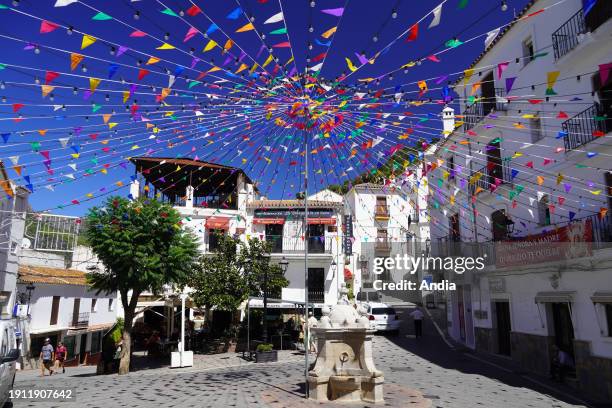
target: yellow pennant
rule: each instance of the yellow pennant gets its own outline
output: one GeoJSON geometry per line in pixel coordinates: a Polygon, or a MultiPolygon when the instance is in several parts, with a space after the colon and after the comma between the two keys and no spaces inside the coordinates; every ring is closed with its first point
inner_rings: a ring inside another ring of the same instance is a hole
{"type": "Polygon", "coordinates": [[[217,46],[217,43],[213,40],[209,40],[209,41],[203,50],[203,52],[207,52],[211,50],[217,46]]]}
{"type": "Polygon", "coordinates": [[[347,63],[347,65],[351,72],[353,72],[357,70],[357,69],[353,64],[351,60],[347,57],[345,57],[345,59],[347,63]]]}
{"type": "Polygon", "coordinates": [[[163,43],[162,45],[156,48],[156,49],[161,50],[170,50],[175,49],[175,47],[167,43],[163,43]]]}
{"type": "Polygon", "coordinates": [[[253,24],[249,22],[250,23],[248,23],[237,30],[236,29],[236,33],[240,33],[249,31],[254,30],[254,28],[253,24]]]}
{"type": "Polygon", "coordinates": [[[330,38],[336,31],[337,29],[337,27],[333,27],[329,29],[320,35],[322,36],[322,37],[326,39],[330,38]]]}
{"type": "Polygon", "coordinates": [[[81,47],[81,49],[84,49],[88,47],[97,41],[98,40],[94,37],[89,35],[83,35],[81,47]]]}
{"type": "Polygon", "coordinates": [[[55,87],[54,86],[46,85],[41,85],[42,95],[43,99],[45,97],[51,93],[55,87]]]}
{"type": "Polygon", "coordinates": [[[272,54],[270,54],[268,58],[266,60],[262,66],[264,69],[270,62],[274,61],[272,60],[274,59],[272,54]]]}
{"type": "Polygon", "coordinates": [[[101,81],[101,79],[95,78],[89,78],[90,88],[90,92],[93,93],[95,92],[101,81]]]}

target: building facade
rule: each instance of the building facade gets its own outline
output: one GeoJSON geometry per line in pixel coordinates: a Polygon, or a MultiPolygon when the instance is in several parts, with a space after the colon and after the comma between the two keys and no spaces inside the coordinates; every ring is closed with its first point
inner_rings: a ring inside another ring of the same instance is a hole
{"type": "Polygon", "coordinates": [[[528,370],[547,374],[557,346],[572,357],[576,366],[566,382],[584,390],[598,400],[612,400],[612,390],[606,380],[612,377],[612,273],[611,262],[612,221],[609,214],[612,186],[609,159],[612,154],[610,100],[612,85],[610,68],[612,21],[612,3],[604,1],[567,1],[557,8],[552,0],[538,0],[530,3],[509,28],[502,32],[467,70],[454,89],[459,96],[461,113],[451,131],[439,144],[435,158],[430,161],[429,206],[432,245],[443,253],[462,252],[462,256],[487,253],[490,257],[484,272],[447,275],[457,283],[457,290],[450,293],[447,310],[450,336],[472,348],[509,357],[528,370]]]}

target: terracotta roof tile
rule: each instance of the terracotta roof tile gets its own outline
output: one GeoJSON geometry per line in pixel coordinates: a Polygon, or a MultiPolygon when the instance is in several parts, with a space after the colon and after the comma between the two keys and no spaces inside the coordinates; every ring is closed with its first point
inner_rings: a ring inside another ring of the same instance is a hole
{"type": "Polygon", "coordinates": [[[53,268],[49,267],[39,266],[20,265],[18,279],[20,283],[32,283],[76,285],[83,286],[87,286],[86,273],[78,270],[53,268]]]}

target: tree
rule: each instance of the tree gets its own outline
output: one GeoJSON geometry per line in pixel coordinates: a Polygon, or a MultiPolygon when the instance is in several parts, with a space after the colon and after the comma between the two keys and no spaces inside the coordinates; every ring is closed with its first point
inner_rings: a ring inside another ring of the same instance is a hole
{"type": "Polygon", "coordinates": [[[194,291],[191,295],[195,303],[208,309],[215,307],[219,310],[234,311],[250,296],[263,296],[264,287],[270,297],[278,296],[282,288],[287,286],[289,282],[283,275],[279,265],[270,263],[269,255],[270,251],[270,243],[254,238],[250,239],[245,243],[238,239],[221,233],[218,237],[218,245],[211,255],[205,255],[201,257],[199,265],[190,277],[188,284],[194,291]],[[268,280],[264,280],[266,269],[268,274],[268,280]]]}
{"type": "Polygon", "coordinates": [[[100,293],[119,292],[125,315],[124,319],[123,344],[119,370],[119,374],[129,373],[131,335],[136,306],[140,294],[145,291],[159,292],[165,284],[184,285],[197,259],[198,252],[196,239],[191,233],[181,228],[181,216],[176,210],[155,200],[142,199],[133,201],[118,197],[110,197],[103,208],[93,207],[88,211],[86,235],[89,244],[103,266],[103,271],[95,267],[88,276],[89,284],[100,293]]]}

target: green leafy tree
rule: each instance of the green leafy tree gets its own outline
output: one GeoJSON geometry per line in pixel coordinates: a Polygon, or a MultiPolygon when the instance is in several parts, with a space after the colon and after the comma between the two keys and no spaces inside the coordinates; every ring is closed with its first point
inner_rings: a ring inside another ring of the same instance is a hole
{"type": "Polygon", "coordinates": [[[143,291],[159,292],[165,284],[184,285],[196,262],[198,254],[196,239],[191,233],[181,228],[181,216],[176,210],[155,200],[143,199],[132,201],[119,197],[110,197],[104,207],[92,207],[87,214],[86,233],[87,241],[102,264],[102,269],[94,268],[88,276],[89,284],[99,292],[112,293],[118,290],[124,311],[124,328],[122,337],[123,343],[119,370],[119,374],[129,373],[131,337],[134,316],[138,298],[143,291]]]}
{"type": "Polygon", "coordinates": [[[287,286],[289,282],[283,275],[280,267],[276,264],[271,264],[269,258],[270,248],[269,243],[254,238],[245,243],[236,238],[221,233],[218,237],[218,244],[212,254],[202,256],[199,265],[191,276],[188,285],[195,290],[191,295],[195,303],[208,309],[215,307],[219,310],[236,311],[249,296],[263,296],[264,288],[266,289],[269,297],[279,296],[282,288],[287,286]],[[268,280],[264,279],[267,270],[268,280]]]}

